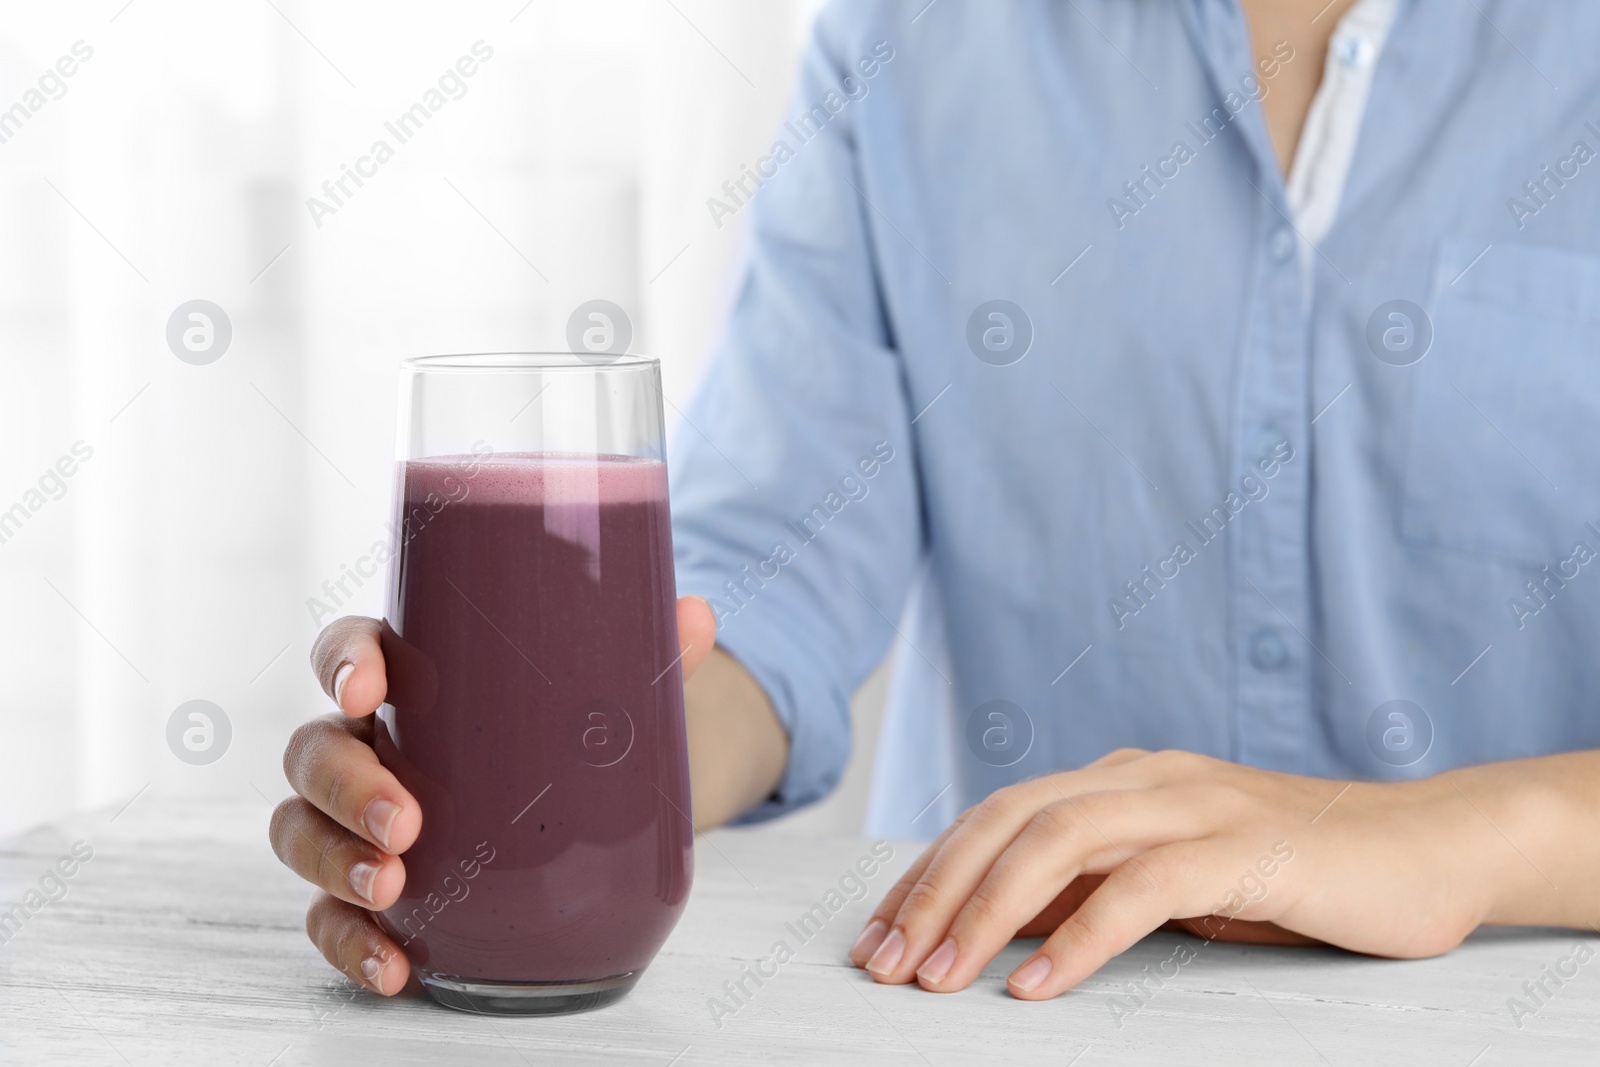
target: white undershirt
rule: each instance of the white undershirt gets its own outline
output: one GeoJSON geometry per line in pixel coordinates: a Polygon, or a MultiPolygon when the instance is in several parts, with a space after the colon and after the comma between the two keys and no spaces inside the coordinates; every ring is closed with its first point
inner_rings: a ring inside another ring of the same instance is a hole
{"type": "MultiPolygon", "coordinates": [[[[1323,79],[1309,110],[1289,174],[1287,193],[1300,235],[1313,244],[1320,242],[1328,233],[1336,217],[1360,129],[1377,63],[1396,14],[1398,0],[1359,0],[1342,18],[1330,39],[1323,79]]],[[[1303,241],[1300,250],[1303,263],[1308,265],[1314,250],[1303,241]]]]}

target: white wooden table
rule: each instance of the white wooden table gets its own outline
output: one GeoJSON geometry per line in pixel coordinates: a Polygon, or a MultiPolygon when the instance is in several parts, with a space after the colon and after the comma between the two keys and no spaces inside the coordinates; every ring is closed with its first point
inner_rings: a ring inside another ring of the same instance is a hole
{"type": "Polygon", "coordinates": [[[699,841],[694,891],[684,918],[637,988],[617,1006],[597,1012],[552,1018],[473,1017],[412,997],[383,1000],[360,990],[326,965],[306,940],[301,922],[308,891],[273,858],[266,843],[268,804],[179,803],[145,797],[123,812],[92,812],[0,844],[0,909],[21,902],[76,839],[90,843],[95,855],[66,880],[67,895],[38,909],[0,948],[0,1062],[8,1064],[371,1064],[786,1063],[943,1064],[977,1062],[1052,1064],[1471,1064],[1600,1063],[1600,950],[1538,1006],[1522,988],[1568,957],[1582,937],[1565,931],[1483,931],[1446,958],[1418,962],[1381,961],[1331,951],[1244,948],[1155,933],[1074,992],[1042,1005],[1017,1002],[1004,993],[1004,976],[1030,948],[1016,943],[967,992],[946,996],[875,985],[848,965],[845,952],[875,899],[916,852],[904,844],[863,901],[848,904],[803,946],[786,925],[822,899],[870,845],[855,839],[810,840],[771,830],[722,831],[699,841]],[[798,953],[718,1027],[708,1001],[781,938],[798,953]],[[1132,1013],[1113,1014],[1110,997],[1170,957],[1181,940],[1199,954],[1132,1013]],[[1538,1010],[1516,1021],[1506,1003],[1514,996],[1538,1010]]]}

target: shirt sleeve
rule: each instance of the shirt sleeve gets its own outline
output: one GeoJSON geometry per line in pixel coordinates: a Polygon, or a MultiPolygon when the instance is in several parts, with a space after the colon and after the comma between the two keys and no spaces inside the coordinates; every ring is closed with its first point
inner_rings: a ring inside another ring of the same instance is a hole
{"type": "Polygon", "coordinates": [[[851,753],[850,696],[888,649],[922,549],[922,524],[904,371],[880,293],[867,197],[878,198],[863,175],[857,145],[876,92],[890,96],[882,65],[872,80],[852,47],[830,48],[823,19],[808,48],[795,100],[768,153],[754,164],[764,183],[735,199],[722,192],[708,208],[726,224],[721,207],[750,217],[751,243],[729,322],[701,388],[675,432],[670,467],[678,592],[707,597],[718,619],[718,642],[752,673],[771,701],[790,739],[789,763],[777,791],[742,821],[760,821],[818,800],[836,785],[851,753]]]}

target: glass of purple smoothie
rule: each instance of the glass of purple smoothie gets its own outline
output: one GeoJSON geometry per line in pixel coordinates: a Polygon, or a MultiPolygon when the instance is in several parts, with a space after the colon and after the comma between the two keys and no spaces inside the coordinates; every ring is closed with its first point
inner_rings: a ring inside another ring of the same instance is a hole
{"type": "Polygon", "coordinates": [[[426,356],[403,364],[388,612],[382,635],[389,689],[376,726],[375,751],[423,806],[422,834],[405,854],[405,891],[378,919],[405,950],[430,997],[450,1007],[486,1013],[549,1014],[597,1008],[623,997],[657,953],[684,908],[691,880],[693,837],[667,489],[659,363],[645,357],[555,353],[426,356]]]}

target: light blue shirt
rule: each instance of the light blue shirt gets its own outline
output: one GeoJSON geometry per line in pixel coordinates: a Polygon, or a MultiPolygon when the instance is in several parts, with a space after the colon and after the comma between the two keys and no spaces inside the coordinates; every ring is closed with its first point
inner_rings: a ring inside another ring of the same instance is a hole
{"type": "Polygon", "coordinates": [[[1180,748],[1260,767],[1345,780],[1414,778],[1459,766],[1600,745],[1600,159],[1600,5],[1572,0],[1402,0],[1382,54],[1336,218],[1314,250],[1302,246],[1258,102],[1273,80],[1255,62],[1237,0],[847,0],[821,16],[790,114],[772,149],[706,205],[714,219],[748,215],[751,237],[741,290],[712,370],[681,426],[671,463],[679,590],[713,599],[723,644],[763,684],[793,742],[781,788],[755,819],[817,800],[835,785],[850,754],[849,695],[892,646],[898,650],[867,827],[874,834],[927,838],[997,786],[1090,761],[1118,747],[1180,748]]]}

